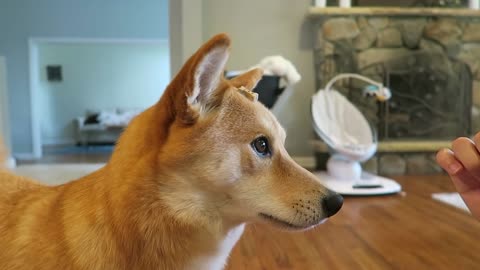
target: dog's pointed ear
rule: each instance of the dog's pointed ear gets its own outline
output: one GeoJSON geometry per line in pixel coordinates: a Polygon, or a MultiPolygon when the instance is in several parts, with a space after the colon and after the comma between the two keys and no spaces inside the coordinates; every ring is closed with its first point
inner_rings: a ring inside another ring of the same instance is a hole
{"type": "Polygon", "coordinates": [[[230,38],[225,34],[220,34],[215,36],[208,41],[194,54],[189,59],[184,65],[169,87],[174,91],[176,116],[186,123],[194,123],[199,116],[217,103],[219,94],[216,90],[223,79],[223,73],[229,56],[230,46],[230,38]]]}
{"type": "Polygon", "coordinates": [[[231,79],[230,81],[232,85],[238,88],[242,87],[242,86],[250,90],[254,89],[262,77],[263,75],[263,70],[258,68],[257,68],[250,70],[238,76],[231,79]]]}
{"type": "Polygon", "coordinates": [[[198,63],[195,65],[193,74],[194,76],[194,84],[193,91],[188,96],[187,100],[189,105],[194,105],[197,103],[208,103],[208,100],[216,89],[223,75],[224,69],[229,56],[229,40],[225,37],[226,39],[214,39],[206,44],[213,43],[202,51],[199,51],[200,54],[198,63]]]}

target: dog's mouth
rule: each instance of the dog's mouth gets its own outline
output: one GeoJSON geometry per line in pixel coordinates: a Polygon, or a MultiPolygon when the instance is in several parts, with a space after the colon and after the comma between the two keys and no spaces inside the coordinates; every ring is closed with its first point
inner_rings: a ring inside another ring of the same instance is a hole
{"type": "Polygon", "coordinates": [[[305,230],[320,224],[324,223],[327,219],[325,219],[315,224],[301,225],[297,225],[287,221],[278,218],[268,214],[263,213],[259,213],[259,216],[263,219],[268,221],[279,227],[292,230],[305,230]]]}

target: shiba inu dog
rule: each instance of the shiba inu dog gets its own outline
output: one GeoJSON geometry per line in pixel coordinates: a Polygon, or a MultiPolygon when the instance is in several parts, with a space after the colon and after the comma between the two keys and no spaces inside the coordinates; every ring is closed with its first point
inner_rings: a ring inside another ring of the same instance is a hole
{"type": "Polygon", "coordinates": [[[224,79],[223,73],[230,49],[230,38],[224,34],[219,34],[207,42],[190,58],[172,81],[158,102],[135,118],[125,130],[118,142],[110,160],[103,168],[84,177],[58,186],[46,186],[5,171],[0,172],[0,269],[223,269],[232,248],[240,237],[246,224],[252,222],[267,222],[284,229],[303,230],[313,227],[336,213],[342,207],[343,197],[328,190],[309,172],[295,163],[284,148],[285,133],[271,112],[258,102],[252,90],[263,75],[261,70],[253,69],[231,80],[224,79]]]}

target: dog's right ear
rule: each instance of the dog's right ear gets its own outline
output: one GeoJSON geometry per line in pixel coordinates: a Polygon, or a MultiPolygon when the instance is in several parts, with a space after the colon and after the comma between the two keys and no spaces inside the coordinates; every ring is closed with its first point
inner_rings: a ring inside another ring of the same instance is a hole
{"type": "Polygon", "coordinates": [[[262,77],[263,75],[263,70],[259,69],[260,68],[256,68],[251,70],[250,70],[230,80],[231,84],[236,87],[238,88],[243,86],[249,90],[253,90],[256,86],[262,77]]]}
{"type": "Polygon", "coordinates": [[[224,69],[229,55],[230,45],[230,40],[228,36],[224,34],[220,34],[215,36],[207,42],[194,54],[189,59],[182,68],[169,87],[171,91],[175,91],[175,103],[176,117],[179,117],[181,121],[187,124],[193,124],[202,113],[206,113],[210,109],[217,104],[220,94],[216,91],[219,84],[222,81],[224,69]]]}

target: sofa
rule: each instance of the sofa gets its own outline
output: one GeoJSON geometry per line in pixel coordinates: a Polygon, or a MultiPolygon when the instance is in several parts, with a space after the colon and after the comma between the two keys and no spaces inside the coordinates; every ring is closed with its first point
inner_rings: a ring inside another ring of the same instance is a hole
{"type": "Polygon", "coordinates": [[[115,144],[124,129],[134,117],[138,115],[144,109],[134,109],[114,108],[116,109],[92,110],[87,110],[84,116],[80,116],[75,119],[75,123],[77,136],[77,144],[85,146],[96,144],[115,144]]]}

